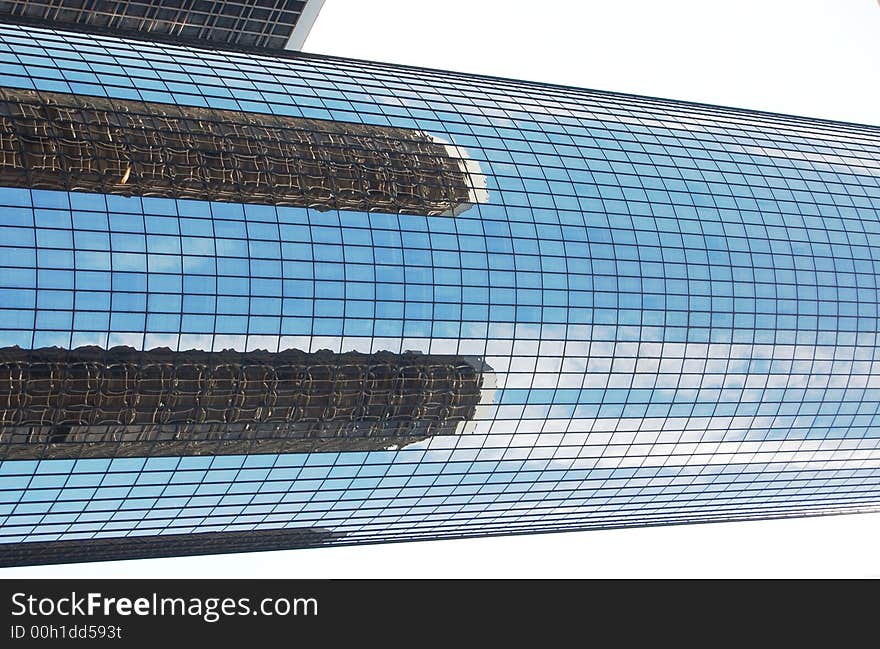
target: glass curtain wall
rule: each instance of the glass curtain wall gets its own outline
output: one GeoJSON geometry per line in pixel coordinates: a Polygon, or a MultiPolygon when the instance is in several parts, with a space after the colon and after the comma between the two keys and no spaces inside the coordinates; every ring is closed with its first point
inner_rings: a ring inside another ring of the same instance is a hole
{"type": "MultiPolygon", "coordinates": [[[[438,392],[467,391],[457,416],[438,405],[438,433],[419,432],[402,440],[280,453],[256,443],[243,452],[101,453],[51,453],[77,431],[52,428],[37,440],[21,418],[23,398],[8,396],[0,442],[0,544],[302,528],[323,530],[328,543],[370,542],[873,511],[880,502],[880,358],[878,354],[878,270],[880,266],[880,128],[310,55],[271,56],[206,50],[8,25],[0,29],[1,141],[25,140],[15,102],[39,105],[28,124],[51,120],[45,102],[71,109],[83,134],[100,110],[175,115],[179,124],[246,124],[305,132],[298,150],[277,155],[312,161],[312,195],[291,199],[244,162],[235,162],[230,192],[205,195],[150,179],[143,147],[114,148],[95,134],[89,142],[117,167],[72,163],[84,136],[53,131],[60,144],[28,162],[19,147],[0,147],[0,338],[7,394],[29,387],[14,359],[42,352],[140,353],[349,354],[450,359],[468,378],[438,392]],[[43,183],[33,168],[53,157],[64,183],[43,183]],[[325,186],[347,168],[359,185],[325,186]]],[[[269,156],[236,130],[240,145],[222,147],[227,162],[240,152],[269,156]]],[[[205,157],[177,176],[210,182],[205,157]]],[[[176,174],[169,153],[157,178],[176,174]]],[[[178,127],[151,124],[169,139],[178,127]]]]}

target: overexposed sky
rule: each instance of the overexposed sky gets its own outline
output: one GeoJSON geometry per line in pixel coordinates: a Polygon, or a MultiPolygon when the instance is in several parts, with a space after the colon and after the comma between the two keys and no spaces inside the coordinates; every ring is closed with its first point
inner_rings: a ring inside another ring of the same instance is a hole
{"type": "Polygon", "coordinates": [[[192,557],[22,568],[0,570],[0,578],[360,578],[571,578],[677,578],[725,577],[729,578],[868,577],[880,579],[880,513],[740,523],[724,523],[586,532],[315,549],[219,556],[192,557]]]}
{"type": "MultiPolygon", "coordinates": [[[[880,7],[875,0],[739,0],[731,3],[702,0],[549,0],[527,2],[492,0],[421,2],[398,0],[327,0],[305,47],[307,51],[441,68],[866,123],[880,124],[880,7]]],[[[880,514],[432,542],[209,557],[199,557],[5,570],[0,577],[455,577],[701,577],[858,577],[880,577],[880,514]]]]}
{"type": "Polygon", "coordinates": [[[639,94],[880,125],[880,7],[876,0],[741,0],[731,1],[681,0],[445,0],[438,2],[403,0],[327,0],[304,47],[305,51],[639,94]]]}

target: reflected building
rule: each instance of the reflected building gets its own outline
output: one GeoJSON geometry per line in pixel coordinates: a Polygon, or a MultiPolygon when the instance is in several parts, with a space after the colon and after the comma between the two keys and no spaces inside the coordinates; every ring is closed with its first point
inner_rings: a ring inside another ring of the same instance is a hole
{"type": "Polygon", "coordinates": [[[381,352],[375,354],[286,351],[278,353],[150,350],[143,352],[131,348],[23,349],[0,349],[0,447],[6,459],[168,456],[371,450],[412,443],[438,435],[461,434],[483,396],[484,362],[460,357],[381,352]]]}
{"type": "Polygon", "coordinates": [[[179,21],[165,19],[175,2],[127,3],[124,17],[69,1],[0,3],[0,207],[0,558],[4,565],[192,553],[194,548],[245,550],[877,511],[880,506],[880,387],[877,260],[880,256],[880,128],[305,54],[283,49],[310,3],[289,3],[292,15],[247,24],[206,18],[234,3],[205,3],[179,21]]]}

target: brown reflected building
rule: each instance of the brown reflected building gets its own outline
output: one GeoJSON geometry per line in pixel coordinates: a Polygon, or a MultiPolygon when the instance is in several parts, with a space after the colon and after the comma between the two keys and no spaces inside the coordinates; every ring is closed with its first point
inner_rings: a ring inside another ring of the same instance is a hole
{"type": "Polygon", "coordinates": [[[140,352],[130,348],[102,349],[91,347],[69,350],[0,348],[0,459],[170,456],[372,450],[401,446],[440,435],[452,435],[473,418],[482,393],[485,364],[480,360],[454,356],[380,353],[375,354],[318,352],[173,352],[167,348],[140,352]]]}

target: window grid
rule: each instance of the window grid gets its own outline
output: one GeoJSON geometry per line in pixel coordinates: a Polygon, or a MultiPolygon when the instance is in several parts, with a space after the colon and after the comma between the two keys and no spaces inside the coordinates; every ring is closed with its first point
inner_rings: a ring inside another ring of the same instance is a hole
{"type": "Polygon", "coordinates": [[[136,349],[403,352],[481,357],[492,368],[497,385],[465,431],[387,450],[236,456],[6,460],[0,464],[0,543],[304,527],[331,531],[336,544],[872,511],[880,504],[880,375],[877,275],[880,257],[880,131],[874,127],[308,55],[276,57],[194,49],[24,27],[1,27],[0,72],[10,88],[417,130],[464,150],[486,179],[486,199],[451,217],[351,211],[0,187],[0,342],[25,348],[127,345],[136,349]]]}
{"type": "Polygon", "coordinates": [[[237,2],[228,0],[128,0],[124,4],[102,0],[0,0],[0,17],[10,21],[33,21],[92,31],[97,30],[115,34],[126,33],[157,39],[166,39],[203,44],[210,43],[228,46],[279,49],[284,48],[305,6],[303,0],[242,0],[237,2]]]}

